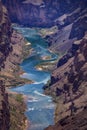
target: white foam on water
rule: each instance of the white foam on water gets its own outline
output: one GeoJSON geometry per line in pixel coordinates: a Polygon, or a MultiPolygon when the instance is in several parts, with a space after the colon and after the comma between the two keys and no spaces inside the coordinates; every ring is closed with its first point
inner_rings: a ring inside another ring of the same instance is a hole
{"type": "Polygon", "coordinates": [[[47,96],[41,93],[36,90],[33,92],[38,95],[46,97],[47,96]]]}
{"type": "Polygon", "coordinates": [[[41,93],[36,90],[35,89],[34,93],[41,96],[49,98],[51,97],[45,95],[41,93]]]}
{"type": "Polygon", "coordinates": [[[36,99],[29,99],[28,102],[38,102],[38,100],[36,99]]]}
{"type": "Polygon", "coordinates": [[[27,112],[28,111],[32,111],[36,109],[34,108],[28,108],[27,112]]]}

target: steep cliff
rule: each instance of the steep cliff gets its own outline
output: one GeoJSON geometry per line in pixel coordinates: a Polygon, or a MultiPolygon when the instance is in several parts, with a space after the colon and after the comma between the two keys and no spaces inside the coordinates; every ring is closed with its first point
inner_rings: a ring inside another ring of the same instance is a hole
{"type": "Polygon", "coordinates": [[[6,59],[6,58],[9,54],[9,53],[12,49],[10,43],[11,42],[10,39],[11,33],[10,20],[9,20],[6,8],[3,6],[2,5],[0,1],[0,71],[2,67],[3,69],[4,67],[4,62],[6,59]]]}
{"type": "MultiPolygon", "coordinates": [[[[56,26],[58,27],[58,31],[55,32],[51,34],[47,34],[46,38],[45,36],[46,39],[49,43],[49,47],[52,51],[61,52],[62,54],[66,52],[67,52],[67,50],[71,48],[71,47],[74,42],[74,41],[82,39],[85,34],[85,33],[87,30],[87,22],[86,24],[87,18],[87,5],[84,1],[78,1],[77,4],[78,2],[78,6],[73,5],[71,1],[70,3],[71,5],[69,6],[73,8],[73,9],[70,13],[70,10],[68,13],[64,13],[59,17],[56,19],[56,26]],[[85,3],[85,7],[84,4],[85,3]],[[80,3],[81,2],[83,3],[80,3]]],[[[66,9],[68,8],[65,9],[67,10],[70,8],[66,9]]],[[[75,3],[74,0],[73,2],[75,3]]],[[[64,6],[63,4],[62,6],[64,6]]],[[[66,3],[65,4],[66,6],[66,3]]]]}
{"type": "Polygon", "coordinates": [[[86,122],[87,118],[87,108],[84,108],[84,110],[76,115],[76,116],[71,117],[67,117],[59,121],[60,122],[55,124],[57,125],[51,126],[50,126],[44,130],[86,130],[87,128],[87,120],[86,122]]]}
{"type": "MultiPolygon", "coordinates": [[[[15,22],[24,25],[22,24],[32,26],[36,27],[34,26],[40,27],[38,26],[45,27],[49,27],[55,24],[57,24],[62,25],[60,24],[62,23],[58,22],[58,18],[63,15],[65,14],[67,17],[68,15],[66,15],[72,13],[76,8],[77,10],[77,7],[82,10],[85,6],[86,6],[87,2],[86,0],[80,0],[76,1],[70,0],[61,0],[63,1],[59,0],[31,0],[33,1],[27,0],[10,0],[6,1],[8,0],[3,0],[3,2],[7,8],[9,12],[11,20],[13,21],[11,22],[15,22]]],[[[72,19],[70,22],[69,18],[71,17],[68,17],[68,23],[70,23],[73,19],[77,18],[72,17],[72,19]]],[[[66,20],[66,18],[63,19],[66,20]]]]}
{"type": "Polygon", "coordinates": [[[9,15],[13,23],[18,23],[27,26],[32,27],[50,27],[55,26],[58,28],[56,32],[55,32],[53,28],[52,34],[50,33],[46,33],[46,37],[45,38],[47,41],[49,45],[49,49],[55,52],[63,54],[67,52],[67,50],[71,48],[74,41],[82,39],[82,38],[87,30],[86,22],[87,20],[87,1],[85,0],[80,0],[76,1],[70,0],[48,0],[31,0],[33,1],[27,0],[22,0],[18,1],[12,0],[3,0],[4,5],[6,6],[9,12],[9,15]]]}
{"type": "MultiPolygon", "coordinates": [[[[3,8],[1,1],[0,4],[0,74],[1,72],[1,68],[5,67],[4,66],[4,61],[5,61],[7,56],[9,55],[9,51],[11,50],[11,47],[9,43],[10,43],[10,33],[11,35],[10,30],[10,22],[8,18],[7,10],[6,10],[4,6],[3,8]]],[[[9,106],[8,99],[8,95],[5,91],[5,86],[2,80],[1,79],[0,77],[0,130],[9,130],[10,126],[10,119],[9,106]]]]}
{"type": "Polygon", "coordinates": [[[6,90],[7,90],[6,87],[8,87],[25,83],[25,80],[20,79],[19,75],[20,71],[18,65],[23,59],[23,55],[22,55],[24,51],[23,48],[25,44],[25,41],[23,37],[18,33],[11,28],[11,24],[9,19],[7,10],[6,9],[2,4],[0,0],[0,130],[16,130],[18,129],[23,130],[25,127],[25,120],[26,120],[24,115],[23,114],[25,107],[24,102],[23,104],[23,99],[18,95],[14,95],[8,94],[6,90]],[[16,109],[19,108],[20,110],[20,111],[16,109]],[[17,118],[15,113],[17,113],[17,118]],[[21,105],[23,106],[21,109],[21,105]],[[20,117],[20,120],[16,120],[19,119],[20,117]],[[22,121],[22,125],[21,123],[22,121]]]}
{"type": "Polygon", "coordinates": [[[10,126],[10,115],[9,108],[8,95],[5,91],[5,87],[3,81],[0,80],[0,130],[9,130],[10,126]]]}
{"type": "Polygon", "coordinates": [[[54,100],[55,102],[56,100],[57,105],[55,113],[55,122],[57,123],[54,127],[50,127],[46,130],[53,130],[55,127],[55,130],[60,129],[60,130],[64,129],[68,130],[69,129],[73,130],[73,128],[84,130],[87,128],[87,122],[83,124],[83,120],[85,120],[85,111],[85,110],[83,109],[87,107],[87,101],[86,103],[87,97],[87,50],[87,35],[85,35],[85,36],[81,42],[80,43],[79,48],[75,54],[75,56],[74,56],[60,66],[53,72],[51,77],[51,81],[48,87],[44,87],[46,92],[47,93],[52,95],[54,100]],[[79,127],[78,118],[81,123],[79,127]],[[77,124],[75,127],[75,122],[77,122],[77,124]],[[81,115],[81,113],[83,113],[84,115],[81,115]],[[82,110],[83,112],[81,112],[82,110]]]}

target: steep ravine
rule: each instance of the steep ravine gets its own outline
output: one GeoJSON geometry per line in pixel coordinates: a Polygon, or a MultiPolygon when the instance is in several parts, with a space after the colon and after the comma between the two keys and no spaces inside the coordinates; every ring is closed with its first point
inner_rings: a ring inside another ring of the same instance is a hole
{"type": "Polygon", "coordinates": [[[31,0],[33,1],[27,0],[7,0],[3,0],[3,3],[7,8],[9,12],[9,16],[10,16],[12,22],[21,24],[26,26],[41,27],[50,27],[54,25],[58,25],[60,27],[66,25],[68,25],[73,22],[72,21],[76,20],[79,15],[81,15],[82,10],[83,11],[87,4],[87,1],[85,0],[77,0],[79,1],[73,0],[41,0],[31,0]],[[73,15],[74,14],[76,15],[73,15]]]}
{"type": "MultiPolygon", "coordinates": [[[[61,52],[62,54],[66,53],[59,61],[56,68],[53,72],[51,76],[51,82],[49,82],[49,86],[44,87],[46,94],[53,96],[53,100],[57,103],[55,114],[55,125],[47,128],[46,130],[75,130],[73,129],[82,130],[87,130],[87,120],[86,116],[87,112],[87,96],[86,92],[87,82],[87,0],[80,0],[76,1],[72,0],[54,0],[45,1],[41,0],[40,3],[32,1],[27,1],[19,0],[21,1],[9,0],[3,0],[4,5],[7,7],[12,22],[16,22],[27,26],[48,27],[55,25],[58,29],[57,32],[46,36],[46,38],[49,43],[49,49],[55,52],[61,52]]],[[[16,130],[20,129],[21,130],[25,129],[25,118],[23,114],[24,112],[25,106],[23,102],[23,99],[21,95],[14,95],[10,94],[8,95],[5,89],[6,87],[17,86],[25,84],[25,82],[32,83],[18,76],[23,72],[19,67],[20,62],[27,56],[26,49],[30,53],[27,48],[23,48],[27,42],[21,35],[21,34],[11,28],[11,22],[10,22],[6,8],[2,5],[0,0],[0,81],[0,124],[1,130],[6,129],[4,130],[9,130],[9,126],[11,130],[16,130]],[[19,107],[20,111],[16,108],[19,107]],[[9,124],[12,120],[11,125],[9,124]],[[17,116],[14,114],[17,113],[17,116]],[[9,103],[8,101],[9,98],[9,103]],[[10,105],[10,110],[9,108],[10,105]]],[[[46,118],[45,122],[47,127],[49,124],[49,120],[50,119],[46,118]]],[[[31,108],[30,112],[32,121],[35,121],[35,116],[33,119],[31,112],[33,108],[31,108]]],[[[30,103],[33,97],[29,97],[29,105],[30,103]]],[[[39,95],[43,94],[42,93],[42,89],[40,89],[39,95]]],[[[53,116],[49,114],[52,120],[53,116]]],[[[34,91],[36,94],[37,96],[37,91],[34,91]]],[[[33,100],[36,102],[38,99],[33,100]]],[[[38,121],[40,123],[40,117],[38,121]]],[[[25,74],[24,78],[27,75],[25,74]]],[[[42,84],[41,88],[44,85],[42,84]]],[[[31,93],[31,90],[28,91],[31,93]]],[[[38,48],[38,50],[42,48],[38,48]]],[[[29,85],[26,85],[23,87],[27,86],[29,85]]],[[[25,67],[26,69],[26,64],[25,67]]]]}
{"type": "Polygon", "coordinates": [[[20,93],[26,96],[26,104],[27,108],[25,112],[25,114],[29,122],[28,130],[42,130],[46,127],[51,124],[54,124],[54,117],[53,119],[55,106],[53,102],[52,103],[52,98],[43,94],[43,87],[47,82],[50,78],[50,72],[44,70],[36,67],[38,64],[42,64],[45,63],[49,68],[49,64],[55,62],[58,56],[55,54],[49,51],[47,47],[47,43],[41,37],[36,30],[37,29],[31,28],[19,27],[15,27],[15,29],[22,33],[24,37],[28,39],[29,44],[31,44],[32,50],[33,50],[31,55],[21,63],[21,68],[26,72],[24,73],[20,76],[29,79],[30,79],[34,82],[31,84],[27,84],[23,85],[20,87],[12,88],[11,91],[20,93]]]}

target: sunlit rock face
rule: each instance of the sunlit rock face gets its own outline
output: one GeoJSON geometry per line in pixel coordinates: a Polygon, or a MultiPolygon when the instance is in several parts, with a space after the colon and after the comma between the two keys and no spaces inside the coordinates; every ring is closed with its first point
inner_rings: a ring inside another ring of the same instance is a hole
{"type": "MultiPolygon", "coordinates": [[[[50,126],[45,130],[74,130],[74,128],[78,130],[80,129],[83,130],[87,129],[87,120],[85,120],[87,116],[87,101],[86,103],[87,95],[87,50],[87,34],[86,34],[83,39],[79,44],[79,48],[73,57],[68,60],[56,69],[54,71],[51,76],[50,89],[49,93],[52,94],[57,103],[57,105],[55,113],[55,120],[56,124],[54,126],[50,126]],[[78,121],[79,118],[79,122],[78,121]],[[80,124],[78,123],[80,122],[80,124]],[[83,123],[84,122],[86,123],[83,123]]],[[[76,49],[76,44],[75,47],[76,49]]],[[[62,59],[63,61],[63,58],[62,59]]]]}
{"type": "MultiPolygon", "coordinates": [[[[58,23],[58,18],[63,15],[67,17],[67,14],[69,14],[76,10],[77,8],[82,9],[86,6],[86,0],[77,0],[79,1],[73,0],[61,0],[63,1],[59,0],[31,0],[33,1],[29,0],[3,0],[3,3],[7,6],[11,20],[13,21],[11,22],[16,22],[23,25],[35,26],[48,27],[53,26],[51,25],[57,24],[55,23],[62,25],[64,21],[65,19],[63,16],[64,20],[59,22],[58,23]]],[[[66,22],[65,24],[70,23],[70,20],[74,20],[72,19],[71,19],[67,21],[66,19],[65,23],[66,22]]]]}

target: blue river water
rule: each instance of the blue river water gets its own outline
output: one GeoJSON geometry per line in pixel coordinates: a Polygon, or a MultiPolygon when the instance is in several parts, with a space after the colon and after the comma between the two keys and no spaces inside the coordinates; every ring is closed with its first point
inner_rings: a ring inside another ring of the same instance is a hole
{"type": "Polygon", "coordinates": [[[21,33],[31,44],[31,46],[33,49],[34,50],[31,56],[23,61],[20,65],[25,72],[21,77],[33,80],[35,82],[31,84],[26,84],[20,87],[12,88],[11,90],[25,95],[27,96],[27,100],[26,105],[27,105],[27,109],[25,113],[25,114],[27,118],[30,122],[30,124],[28,130],[43,130],[48,126],[52,124],[54,124],[54,112],[55,106],[53,102],[52,103],[52,98],[43,94],[43,90],[42,88],[47,82],[50,78],[50,72],[42,71],[36,69],[35,66],[41,63],[48,62],[53,62],[58,58],[56,54],[50,52],[47,48],[47,44],[44,39],[41,38],[38,33],[36,29],[31,28],[15,27],[15,29],[21,33]],[[52,58],[46,60],[41,58],[45,56],[49,56],[52,58]]]}

